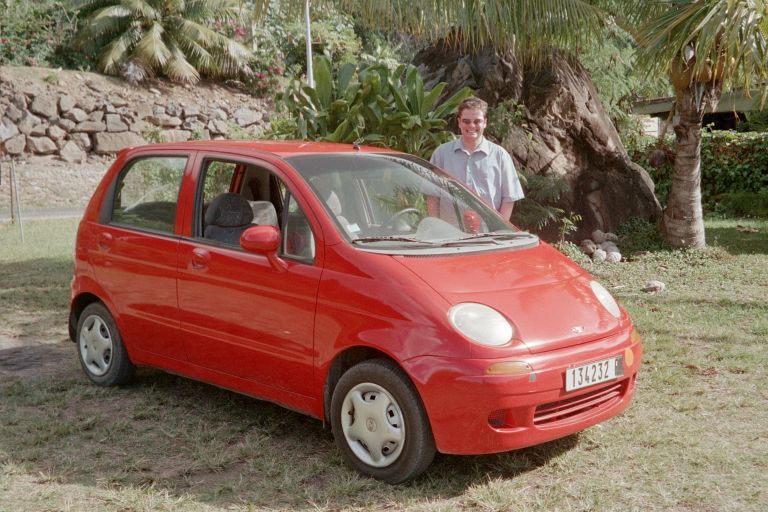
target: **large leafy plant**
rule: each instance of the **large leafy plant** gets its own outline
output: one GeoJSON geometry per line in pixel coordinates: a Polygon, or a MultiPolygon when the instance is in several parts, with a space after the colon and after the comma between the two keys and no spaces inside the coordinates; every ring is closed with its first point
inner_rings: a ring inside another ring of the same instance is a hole
{"type": "Polygon", "coordinates": [[[97,64],[101,70],[110,74],[122,73],[127,65],[141,70],[140,76],[150,73],[156,73],[178,81],[197,82],[202,74],[217,77],[230,77],[238,75],[250,56],[249,50],[231,38],[219,32],[215,26],[217,21],[240,20],[240,12],[234,0],[188,0],[183,2],[168,0],[74,0],[85,20],[78,42],[85,48],[93,47],[98,53],[97,64]]]}
{"type": "Polygon", "coordinates": [[[383,64],[344,64],[335,71],[328,56],[322,55],[314,58],[315,88],[294,80],[278,98],[278,103],[286,108],[290,121],[273,124],[273,135],[283,138],[295,138],[336,142],[356,142],[396,149],[427,158],[438,145],[453,138],[448,128],[447,119],[456,112],[459,103],[472,92],[466,87],[441,103],[440,99],[446,84],[442,83],[427,91],[416,67],[402,64],[393,70],[383,64]]]}

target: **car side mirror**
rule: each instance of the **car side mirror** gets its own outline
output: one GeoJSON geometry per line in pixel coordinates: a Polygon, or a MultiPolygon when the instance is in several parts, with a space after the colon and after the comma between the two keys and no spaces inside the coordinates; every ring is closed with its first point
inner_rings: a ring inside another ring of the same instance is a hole
{"type": "Polygon", "coordinates": [[[275,226],[269,225],[257,225],[247,229],[241,234],[240,241],[240,246],[246,251],[266,256],[272,267],[276,270],[281,271],[287,269],[287,263],[278,256],[277,252],[280,246],[280,232],[275,226]]]}

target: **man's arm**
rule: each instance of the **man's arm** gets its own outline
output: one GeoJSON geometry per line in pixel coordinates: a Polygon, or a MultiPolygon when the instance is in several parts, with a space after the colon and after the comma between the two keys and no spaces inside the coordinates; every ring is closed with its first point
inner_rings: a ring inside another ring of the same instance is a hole
{"type": "Polygon", "coordinates": [[[509,221],[513,210],[514,205],[514,201],[505,201],[501,204],[499,212],[501,216],[507,221],[509,221]]]}
{"type": "Polygon", "coordinates": [[[512,159],[508,152],[502,149],[501,153],[502,185],[502,202],[499,209],[500,214],[505,220],[509,221],[512,213],[515,201],[524,198],[524,194],[512,159]]]}

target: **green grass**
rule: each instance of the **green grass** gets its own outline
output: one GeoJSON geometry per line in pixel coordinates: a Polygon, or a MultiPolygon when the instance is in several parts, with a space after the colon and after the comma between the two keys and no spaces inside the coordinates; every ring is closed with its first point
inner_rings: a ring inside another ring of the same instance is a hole
{"type": "Polygon", "coordinates": [[[74,239],[78,222],[75,218],[52,221],[28,221],[24,223],[24,242],[22,242],[18,225],[0,221],[0,335],[19,337],[56,336],[67,332],[61,330],[61,318],[65,318],[68,310],[69,284],[73,269],[74,239]]]}
{"type": "Polygon", "coordinates": [[[617,418],[573,436],[538,447],[492,456],[439,456],[424,476],[410,485],[394,487],[359,476],[343,465],[330,436],[320,422],[260,401],[156,371],[142,370],[131,385],[106,390],[89,384],[76,367],[74,347],[64,340],[74,227],[73,221],[38,221],[25,224],[27,245],[19,249],[16,227],[0,224],[0,333],[22,339],[54,338],[58,363],[54,370],[21,377],[0,377],[0,510],[49,510],[249,510],[568,511],[763,511],[768,498],[764,475],[768,470],[768,374],[768,220],[707,220],[709,248],[703,251],[652,251],[621,264],[587,266],[627,307],[644,339],[645,351],[636,399],[630,408],[617,418]],[[666,282],[666,292],[646,295],[640,289],[649,278],[666,282]],[[737,224],[758,228],[757,234],[735,230],[737,224]]]}

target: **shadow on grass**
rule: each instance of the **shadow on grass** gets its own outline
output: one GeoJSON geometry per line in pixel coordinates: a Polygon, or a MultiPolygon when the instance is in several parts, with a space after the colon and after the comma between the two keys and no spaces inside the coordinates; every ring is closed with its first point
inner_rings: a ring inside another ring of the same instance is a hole
{"type": "Polygon", "coordinates": [[[716,244],[723,247],[727,252],[733,255],[750,254],[768,254],[768,233],[764,228],[757,232],[748,232],[738,231],[735,227],[711,227],[706,229],[706,238],[708,244],[716,244]]]}
{"type": "Polygon", "coordinates": [[[67,374],[45,379],[22,378],[7,380],[0,388],[0,453],[6,453],[5,461],[23,466],[29,474],[45,473],[57,482],[120,489],[125,486],[143,488],[222,507],[246,503],[270,509],[311,509],[319,502],[331,509],[362,506],[374,509],[388,508],[392,503],[409,504],[457,497],[473,486],[486,484],[490,480],[511,478],[547,464],[553,458],[577,446],[576,435],[536,447],[497,455],[464,457],[439,455],[423,476],[407,486],[390,486],[359,475],[344,465],[329,432],[321,422],[283,408],[207,385],[153,370],[141,370],[133,383],[121,388],[100,388],[92,385],[73,368],[67,374]]]}
{"type": "Polygon", "coordinates": [[[66,332],[66,315],[72,264],[70,258],[40,258],[22,262],[0,263],[0,318],[21,334],[11,347],[0,345],[0,462],[21,466],[27,474],[50,476],[51,485],[71,483],[118,491],[123,488],[144,489],[147,494],[167,492],[172,496],[220,506],[235,506],[246,503],[270,509],[315,509],[318,503],[332,509],[351,507],[388,508],[393,503],[420,503],[460,496],[469,488],[496,479],[509,479],[538,468],[577,445],[576,435],[536,447],[497,455],[464,457],[439,455],[423,476],[409,485],[391,486],[361,476],[344,465],[329,430],[319,421],[262,401],[155,370],[140,370],[134,382],[121,388],[101,388],[89,383],[80,371],[74,345],[67,342],[45,343],[40,333],[66,332]]]}
{"type": "Polygon", "coordinates": [[[73,270],[71,258],[38,258],[19,262],[0,263],[0,321],[7,327],[11,328],[22,337],[35,337],[47,332],[62,330],[66,331],[67,312],[69,296],[69,284],[73,270]]]}

